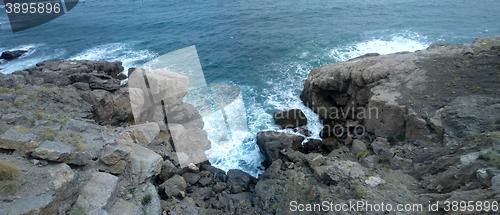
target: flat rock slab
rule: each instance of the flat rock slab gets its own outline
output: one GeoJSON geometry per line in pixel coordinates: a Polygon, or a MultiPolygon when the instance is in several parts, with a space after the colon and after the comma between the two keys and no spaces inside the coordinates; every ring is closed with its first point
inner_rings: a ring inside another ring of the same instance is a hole
{"type": "Polygon", "coordinates": [[[32,155],[35,157],[46,160],[58,162],[61,162],[78,165],[85,165],[89,162],[88,159],[88,155],[84,153],[75,151],[76,147],[67,143],[51,141],[45,141],[40,144],[40,146],[33,151],[32,155]]]}
{"type": "Polygon", "coordinates": [[[12,129],[10,129],[0,136],[0,148],[7,149],[19,149],[24,144],[32,141],[35,139],[35,135],[31,134],[22,134],[12,129]]]}
{"type": "Polygon", "coordinates": [[[132,136],[135,140],[136,142],[141,144],[144,145],[149,145],[159,133],[160,132],[160,128],[158,124],[154,122],[148,122],[150,123],[145,123],[128,127],[126,130],[127,131],[131,132],[132,136]]]}
{"type": "Polygon", "coordinates": [[[80,206],[87,212],[97,209],[101,209],[107,204],[108,200],[116,188],[117,184],[119,180],[118,177],[112,175],[107,173],[96,172],[85,186],[80,192],[80,196],[78,198],[76,203],[80,206]]]}
{"type": "Polygon", "coordinates": [[[131,171],[132,177],[135,182],[140,183],[144,182],[147,179],[160,173],[163,160],[161,156],[154,152],[138,144],[136,144],[130,141],[124,140],[119,140],[118,142],[120,146],[130,151],[131,171]]]}

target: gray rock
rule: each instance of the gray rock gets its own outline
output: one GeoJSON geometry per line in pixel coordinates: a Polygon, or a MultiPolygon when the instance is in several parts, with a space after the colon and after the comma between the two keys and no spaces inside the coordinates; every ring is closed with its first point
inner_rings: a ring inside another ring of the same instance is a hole
{"type": "Polygon", "coordinates": [[[130,202],[126,201],[122,199],[118,199],[111,209],[109,214],[112,215],[140,215],[144,214],[144,213],[141,207],[130,202]]]}
{"type": "Polygon", "coordinates": [[[62,162],[70,164],[81,165],[85,165],[89,163],[89,155],[81,152],[76,152],[76,147],[72,145],[66,144],[68,143],[49,141],[45,141],[40,144],[40,146],[34,150],[32,154],[34,157],[46,160],[58,162],[62,162]]]}
{"type": "Polygon", "coordinates": [[[0,148],[7,149],[17,149],[22,148],[23,144],[31,142],[31,141],[35,140],[35,136],[31,133],[27,134],[22,134],[12,129],[7,130],[4,134],[0,135],[0,148]]]}
{"type": "Polygon", "coordinates": [[[130,172],[132,175],[132,179],[137,183],[142,183],[147,179],[160,173],[163,160],[161,156],[150,150],[138,144],[136,144],[126,140],[117,140],[120,146],[130,151],[130,163],[131,167],[130,172]]]}
{"type": "Polygon", "coordinates": [[[275,112],[273,116],[274,116],[275,124],[278,125],[281,129],[288,128],[293,128],[308,124],[307,123],[307,118],[303,112],[299,109],[291,109],[289,110],[279,111],[275,112]]]}
{"type": "Polygon", "coordinates": [[[20,125],[25,125],[29,124],[28,120],[26,116],[27,115],[16,113],[11,113],[3,115],[1,119],[7,123],[7,124],[20,125]]]}
{"type": "Polygon", "coordinates": [[[130,150],[110,145],[106,145],[104,149],[100,158],[100,159],[103,163],[102,167],[101,165],[101,169],[102,169],[113,174],[122,174],[127,164],[129,163],[130,159],[130,150]]]}
{"type": "Polygon", "coordinates": [[[394,155],[394,154],[390,149],[391,146],[390,145],[385,138],[378,138],[373,142],[371,144],[372,148],[374,153],[377,155],[382,156],[387,160],[391,159],[394,155]]]}
{"type": "Polygon", "coordinates": [[[351,147],[351,152],[352,150],[353,154],[358,155],[360,153],[368,151],[368,150],[365,143],[359,140],[355,139],[355,141],[354,139],[351,147]]]}
{"type": "Polygon", "coordinates": [[[76,82],[72,84],[72,86],[79,90],[88,91],[92,90],[91,89],[89,86],[89,84],[84,82],[76,82]]]}
{"type": "Polygon", "coordinates": [[[242,171],[238,169],[232,169],[227,172],[227,183],[230,184],[234,183],[239,185],[244,189],[246,190],[252,181],[255,180],[254,178],[247,173],[242,171]]]}
{"type": "Polygon", "coordinates": [[[183,177],[182,177],[178,175],[174,175],[174,176],[163,183],[159,186],[161,190],[163,190],[167,198],[176,197],[180,197],[181,195],[181,191],[183,191],[186,189],[187,185],[183,177]]]}
{"type": "Polygon", "coordinates": [[[80,206],[87,212],[89,212],[95,209],[101,209],[107,204],[109,199],[116,188],[119,179],[117,177],[107,173],[95,172],[92,177],[83,188],[80,192],[80,195],[75,203],[80,206]]]}
{"type": "Polygon", "coordinates": [[[300,148],[302,141],[306,138],[292,134],[280,132],[270,131],[262,131],[257,134],[257,145],[259,146],[260,152],[265,156],[266,162],[270,165],[274,160],[280,159],[284,157],[280,151],[284,149],[287,150],[293,148],[300,148]]]}
{"type": "Polygon", "coordinates": [[[411,166],[412,164],[412,160],[400,157],[396,155],[390,161],[391,168],[396,170],[399,169],[405,169],[411,166]]]}
{"type": "Polygon", "coordinates": [[[145,214],[157,215],[161,215],[162,214],[162,210],[158,193],[155,186],[150,182],[147,182],[146,185],[145,191],[145,195],[151,195],[151,200],[148,205],[143,206],[145,214]]]}
{"type": "Polygon", "coordinates": [[[124,89],[120,89],[111,93],[105,90],[101,90],[85,91],[81,92],[81,97],[93,106],[93,111],[96,117],[96,119],[100,124],[107,125],[119,125],[133,120],[132,112],[128,90],[124,89]]]}
{"type": "Polygon", "coordinates": [[[128,127],[124,130],[131,132],[132,137],[137,143],[148,146],[153,140],[159,133],[160,129],[158,124],[154,122],[148,122],[150,123],[145,123],[128,127]]]}

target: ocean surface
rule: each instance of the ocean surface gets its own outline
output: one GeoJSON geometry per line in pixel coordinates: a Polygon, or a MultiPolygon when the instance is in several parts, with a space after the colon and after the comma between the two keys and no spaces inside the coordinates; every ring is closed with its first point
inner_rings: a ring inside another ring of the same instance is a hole
{"type": "MultiPolygon", "coordinates": [[[[213,150],[219,153],[210,160],[214,165],[226,170],[234,168],[241,169],[255,176],[262,172],[260,163],[264,160],[255,142],[255,134],[262,130],[277,130],[272,118],[273,111],[295,108],[304,110],[309,120],[307,127],[317,136],[321,126],[316,116],[302,104],[299,98],[304,82],[311,68],[346,60],[363,54],[376,52],[381,54],[422,49],[435,42],[464,43],[471,42],[478,37],[500,35],[500,0],[471,1],[467,0],[381,0],[377,1],[359,0],[337,0],[329,1],[307,0],[282,1],[258,0],[246,1],[208,0],[204,1],[126,0],[81,0],[77,6],[66,14],[50,22],[15,34],[11,31],[2,0],[0,0],[0,51],[27,49],[28,53],[17,59],[10,61],[1,60],[0,72],[7,73],[27,68],[45,60],[60,59],[77,59],[122,61],[125,68],[139,66],[161,55],[190,46],[195,45],[207,83],[231,83],[240,87],[247,118],[248,132],[233,134],[229,143],[219,144],[219,140],[212,139],[213,150]]],[[[206,117],[206,130],[210,132],[219,128],[206,117]]]]}

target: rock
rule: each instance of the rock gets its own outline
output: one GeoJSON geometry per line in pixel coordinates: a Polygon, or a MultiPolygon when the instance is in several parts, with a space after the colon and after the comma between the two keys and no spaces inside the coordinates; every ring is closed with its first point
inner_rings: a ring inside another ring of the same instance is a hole
{"type": "Polygon", "coordinates": [[[196,184],[201,177],[202,176],[198,173],[195,173],[187,172],[182,175],[182,176],[185,180],[187,184],[192,185],[196,184]]]}
{"type": "Polygon", "coordinates": [[[318,152],[319,146],[322,142],[322,140],[316,139],[308,139],[303,145],[302,149],[301,151],[305,153],[318,152]]]}
{"type": "Polygon", "coordinates": [[[212,190],[216,193],[220,193],[224,190],[226,189],[226,183],[222,182],[218,182],[213,186],[212,190]]]}
{"type": "Polygon", "coordinates": [[[373,177],[368,177],[365,181],[366,184],[374,188],[378,186],[380,184],[386,183],[385,182],[385,181],[379,177],[377,176],[371,176],[373,177]]]}
{"type": "Polygon", "coordinates": [[[176,73],[167,71],[159,70],[155,70],[153,71],[147,71],[146,73],[153,98],[156,104],[161,101],[165,101],[167,106],[175,106],[181,104],[184,97],[187,93],[189,88],[189,77],[176,73]]]}
{"type": "Polygon", "coordinates": [[[26,80],[24,76],[15,74],[6,74],[0,73],[0,87],[13,88],[13,87],[24,86],[26,82],[26,80]]]}
{"type": "Polygon", "coordinates": [[[279,129],[289,128],[293,128],[305,125],[307,124],[307,118],[303,112],[299,109],[289,109],[291,110],[278,111],[274,113],[274,117],[275,123],[281,128],[279,129]]]}
{"type": "Polygon", "coordinates": [[[374,153],[377,155],[383,156],[384,158],[388,160],[392,158],[394,154],[390,149],[390,145],[385,138],[378,138],[373,142],[371,144],[372,148],[374,153]]]}
{"type": "Polygon", "coordinates": [[[390,160],[391,168],[396,170],[399,169],[405,169],[411,166],[412,164],[412,160],[400,157],[396,155],[390,160]]]}
{"type": "Polygon", "coordinates": [[[92,90],[91,89],[89,86],[89,84],[84,82],[76,82],[72,84],[72,86],[79,90],[88,91],[92,90]]]}
{"type": "Polygon", "coordinates": [[[140,215],[144,214],[142,208],[139,206],[129,202],[122,199],[118,199],[118,200],[113,206],[111,209],[109,214],[112,215],[140,215]]]}
{"type": "Polygon", "coordinates": [[[97,209],[101,209],[107,204],[109,199],[116,188],[119,179],[117,177],[107,173],[95,172],[92,177],[83,188],[80,192],[80,195],[75,203],[80,206],[87,212],[97,209]]]}
{"type": "Polygon", "coordinates": [[[240,186],[244,189],[247,190],[251,182],[255,179],[247,173],[244,172],[238,169],[232,169],[227,172],[227,183],[230,184],[234,183],[239,185],[240,186]]]}
{"type": "Polygon", "coordinates": [[[0,55],[0,59],[2,59],[11,60],[19,57],[25,53],[29,51],[26,50],[17,50],[13,51],[7,51],[3,52],[1,56],[0,55]]]}
{"type": "Polygon", "coordinates": [[[178,170],[172,162],[168,160],[164,160],[162,164],[161,171],[161,172],[159,175],[159,176],[162,181],[166,181],[167,180],[173,176],[178,172],[178,170]]]}
{"type": "Polygon", "coordinates": [[[212,183],[213,179],[213,174],[208,171],[205,170],[205,171],[200,172],[201,177],[202,176],[198,182],[201,186],[206,186],[212,183]]]}
{"type": "Polygon", "coordinates": [[[102,74],[92,74],[94,75],[90,76],[89,83],[89,87],[92,89],[101,89],[109,91],[112,91],[120,89],[120,81],[111,77],[111,76],[106,75],[102,74]]]}
{"type": "Polygon", "coordinates": [[[82,91],[81,96],[82,98],[93,106],[93,111],[96,117],[96,121],[103,125],[119,125],[127,122],[131,122],[133,118],[131,110],[129,95],[126,89],[121,89],[111,93],[104,90],[82,91]]]}
{"type": "Polygon", "coordinates": [[[160,129],[158,124],[154,122],[149,122],[151,123],[145,123],[128,127],[124,130],[131,132],[131,135],[134,140],[138,143],[146,146],[150,144],[153,140],[159,133],[160,129]]]}
{"type": "Polygon", "coordinates": [[[286,133],[281,132],[269,131],[266,131],[257,133],[257,144],[259,147],[261,152],[264,156],[266,158],[266,162],[270,164],[275,160],[283,158],[283,155],[279,152],[284,149],[299,149],[303,140],[305,139],[304,137],[286,133]]]}
{"type": "Polygon", "coordinates": [[[150,150],[140,145],[124,140],[118,140],[119,145],[124,148],[130,151],[130,163],[131,167],[130,172],[133,181],[137,183],[142,183],[147,179],[160,173],[163,160],[161,156],[150,150]]]}
{"type": "Polygon", "coordinates": [[[35,140],[35,136],[31,133],[27,134],[22,134],[12,129],[7,130],[4,134],[0,135],[0,148],[5,149],[20,149],[23,145],[32,141],[35,140]]]}
{"type": "Polygon", "coordinates": [[[345,182],[349,180],[356,180],[360,179],[362,180],[366,179],[364,169],[359,163],[350,161],[338,161],[340,162],[335,162],[325,170],[326,173],[331,179],[336,184],[345,182]]]}
{"type": "Polygon", "coordinates": [[[198,128],[190,128],[186,129],[183,125],[174,123],[169,123],[168,125],[170,132],[177,154],[178,159],[180,164],[182,168],[187,166],[192,163],[194,164],[203,162],[208,160],[203,150],[208,150],[211,146],[210,142],[207,137],[205,131],[198,128]],[[181,159],[183,157],[186,159],[181,159]]]}
{"type": "Polygon", "coordinates": [[[114,146],[108,145],[106,146],[105,146],[103,151],[100,157],[100,159],[103,163],[103,165],[99,168],[107,172],[109,172],[113,174],[122,174],[127,164],[129,163],[130,159],[130,151],[126,149],[114,146]]]}
{"type": "Polygon", "coordinates": [[[24,115],[17,113],[10,113],[2,116],[1,119],[8,124],[19,125],[28,125],[29,123],[27,118],[26,115],[24,115]]]}
{"type": "Polygon", "coordinates": [[[359,140],[355,139],[354,141],[353,139],[353,143],[351,147],[351,152],[352,150],[353,154],[358,155],[360,153],[368,151],[367,147],[366,147],[365,143],[359,140]]]}
{"type": "Polygon", "coordinates": [[[34,150],[32,154],[34,157],[46,160],[58,162],[62,162],[70,164],[81,165],[85,165],[89,163],[89,158],[87,154],[80,152],[76,152],[76,147],[62,142],[45,141],[40,144],[40,146],[34,150]]]}
{"type": "Polygon", "coordinates": [[[180,197],[181,195],[181,191],[183,191],[186,189],[187,185],[183,177],[182,177],[178,175],[174,175],[174,176],[163,183],[159,186],[161,190],[163,190],[167,198],[176,197],[180,197]]]}
{"type": "Polygon", "coordinates": [[[329,137],[327,138],[322,140],[319,146],[320,148],[328,153],[334,150],[338,147],[339,143],[335,137],[329,137]]]}
{"type": "Polygon", "coordinates": [[[145,186],[145,195],[150,195],[151,197],[149,204],[143,206],[144,213],[146,214],[157,215],[161,215],[162,213],[162,209],[160,203],[160,199],[157,191],[155,186],[150,182],[147,182],[145,186]]]}
{"type": "Polygon", "coordinates": [[[222,182],[226,182],[227,180],[227,176],[225,172],[225,171],[222,170],[212,166],[208,164],[202,164],[201,166],[201,170],[204,171],[204,170],[208,171],[213,174],[213,177],[215,181],[222,182]]]}

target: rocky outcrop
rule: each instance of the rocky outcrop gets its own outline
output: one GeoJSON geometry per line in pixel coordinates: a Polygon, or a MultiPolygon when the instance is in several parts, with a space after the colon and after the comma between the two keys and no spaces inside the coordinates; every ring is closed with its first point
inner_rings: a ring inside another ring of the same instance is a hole
{"type": "Polygon", "coordinates": [[[481,117],[490,114],[478,114],[483,112],[489,113],[494,109],[499,93],[495,79],[498,74],[489,72],[497,70],[500,63],[498,59],[499,50],[495,48],[500,44],[500,36],[487,38],[478,38],[471,44],[450,44],[442,43],[430,45],[428,49],[410,53],[399,53],[388,55],[372,55],[343,62],[328,65],[312,69],[305,83],[301,98],[305,104],[316,112],[325,125],[332,121],[344,127],[345,122],[349,120],[357,121],[361,125],[369,132],[380,137],[403,135],[410,141],[443,141],[443,136],[451,132],[458,138],[456,129],[460,124],[455,124],[453,119],[457,108],[464,114],[467,110],[466,99],[469,105],[481,108],[474,110],[469,109],[467,113],[468,123],[475,123],[472,133],[495,130],[485,126],[480,128],[476,126],[491,124],[493,119],[486,119],[481,117]],[[442,113],[454,109],[454,113],[442,113]]]}
{"type": "Polygon", "coordinates": [[[261,152],[264,156],[266,160],[267,164],[266,166],[270,165],[273,162],[284,157],[281,151],[289,149],[300,150],[302,142],[305,138],[301,136],[299,136],[292,134],[280,132],[270,131],[265,131],[257,133],[257,144],[261,152]]]}
{"type": "Polygon", "coordinates": [[[6,51],[1,54],[0,59],[2,59],[11,60],[19,57],[23,55],[25,53],[29,51],[23,50],[16,50],[14,51],[6,51]]]}

